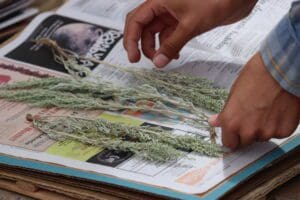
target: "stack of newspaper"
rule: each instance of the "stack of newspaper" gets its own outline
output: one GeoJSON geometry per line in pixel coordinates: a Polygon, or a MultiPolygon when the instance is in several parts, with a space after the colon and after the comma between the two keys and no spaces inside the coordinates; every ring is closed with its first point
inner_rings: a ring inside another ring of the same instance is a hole
{"type": "Polygon", "coordinates": [[[38,13],[38,9],[31,6],[34,2],[34,0],[3,0],[1,1],[0,2],[0,30],[1,32],[0,37],[0,41],[5,39],[16,32],[20,30],[20,26],[23,24],[25,20],[27,20],[32,17],[36,14],[38,13]]]}
{"type": "Polygon", "coordinates": [[[62,0],[52,0],[48,1],[34,0],[0,0],[0,44],[9,38],[16,33],[20,32],[21,30],[25,28],[27,24],[31,21],[34,16],[43,11],[52,9],[62,4],[62,0]]]}
{"type": "MultiPolygon", "coordinates": [[[[165,164],[151,163],[140,159],[133,155],[85,145],[74,141],[56,142],[32,127],[25,119],[27,113],[39,115],[65,115],[88,116],[92,118],[102,118],[113,121],[129,123],[137,125],[150,124],[171,128],[175,131],[187,132],[191,127],[179,121],[145,113],[139,113],[127,111],[120,113],[115,113],[99,111],[86,112],[76,112],[60,109],[43,109],[33,108],[21,103],[13,103],[0,99],[0,163],[9,166],[20,167],[40,172],[51,173],[128,188],[157,195],[185,199],[201,199],[197,195],[202,194],[202,199],[213,199],[218,198],[282,156],[298,147],[300,143],[300,132],[299,127],[291,137],[284,139],[273,139],[269,142],[257,143],[235,152],[226,153],[220,158],[212,158],[196,154],[192,152],[187,157],[171,163],[165,164]]],[[[130,64],[122,45],[122,30],[126,13],[143,1],[139,0],[88,0],[84,1],[74,0],[68,2],[55,12],[49,12],[38,15],[15,40],[0,49],[0,84],[29,79],[45,74],[56,76],[65,76],[66,72],[62,66],[54,61],[51,51],[43,46],[32,42],[37,39],[47,37],[57,41],[62,41],[63,48],[75,51],[80,54],[121,66],[154,68],[153,64],[144,58],[138,64],[130,64]],[[74,45],[79,48],[72,49],[74,45]]],[[[262,41],[280,19],[288,10],[292,1],[265,0],[259,2],[249,17],[238,23],[228,26],[221,27],[194,39],[181,51],[181,58],[170,63],[166,69],[209,79],[217,86],[229,88],[247,60],[258,50],[262,41]]],[[[93,74],[124,84],[134,84],[128,76],[107,66],[86,62],[86,66],[93,70],[93,74]]]]}

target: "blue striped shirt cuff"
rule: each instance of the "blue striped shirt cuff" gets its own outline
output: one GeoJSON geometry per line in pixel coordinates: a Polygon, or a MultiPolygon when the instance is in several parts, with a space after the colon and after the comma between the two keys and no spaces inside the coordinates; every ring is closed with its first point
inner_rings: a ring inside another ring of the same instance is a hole
{"type": "Polygon", "coordinates": [[[266,67],[271,74],[284,89],[290,93],[300,97],[300,42],[299,38],[300,34],[300,1],[298,1],[293,3],[289,13],[283,18],[275,28],[268,36],[260,48],[260,52],[264,63],[266,67]]]}

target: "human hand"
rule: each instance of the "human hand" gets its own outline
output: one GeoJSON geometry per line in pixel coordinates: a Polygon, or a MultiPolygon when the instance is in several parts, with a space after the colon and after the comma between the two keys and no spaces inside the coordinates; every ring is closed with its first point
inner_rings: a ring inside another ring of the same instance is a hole
{"type": "Polygon", "coordinates": [[[217,116],[212,116],[209,123],[213,126],[220,126],[222,130],[222,141],[224,145],[234,150],[238,147],[242,147],[250,144],[256,141],[266,141],[272,138],[282,138],[290,136],[299,124],[300,112],[300,98],[285,91],[276,81],[266,69],[262,60],[261,56],[257,53],[246,65],[233,85],[227,102],[222,112],[217,116]]]}
{"type": "Polygon", "coordinates": [[[138,45],[139,40],[141,39],[141,48],[145,56],[152,60],[157,67],[163,67],[170,62],[171,59],[178,58],[180,49],[191,39],[195,36],[221,25],[225,25],[235,22],[248,15],[258,0],[184,0],[148,0],[142,4],[127,15],[124,33],[124,46],[127,51],[129,60],[132,62],[138,62],[140,59],[140,51],[138,45]],[[156,50],[155,43],[155,36],[158,32],[159,36],[160,47],[156,50]]]}

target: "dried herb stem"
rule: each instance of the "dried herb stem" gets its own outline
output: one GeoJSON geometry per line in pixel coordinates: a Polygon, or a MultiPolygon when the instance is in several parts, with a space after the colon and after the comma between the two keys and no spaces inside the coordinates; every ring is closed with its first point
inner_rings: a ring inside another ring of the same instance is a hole
{"type": "Polygon", "coordinates": [[[132,69],[128,67],[123,67],[90,57],[81,56],[69,50],[61,48],[56,42],[50,39],[46,38],[42,38],[34,42],[45,45],[50,47],[54,55],[54,59],[65,66],[69,73],[79,79],[78,74],[74,73],[80,71],[85,74],[90,74],[89,69],[78,65],[78,60],[87,60],[96,63],[101,64],[112,67],[121,71],[132,75],[143,82],[157,89],[161,94],[165,94],[169,96],[176,96],[188,102],[190,102],[197,106],[203,107],[209,110],[217,112],[221,111],[228,94],[227,90],[214,87],[212,83],[205,79],[197,77],[192,77],[177,73],[173,72],[166,72],[155,70],[148,70],[132,69]]]}
{"type": "Polygon", "coordinates": [[[172,116],[181,118],[184,120],[191,120],[200,127],[207,127],[207,116],[202,112],[197,110],[189,104],[182,103],[178,100],[171,100],[166,97],[163,97],[154,89],[145,85],[137,88],[128,88],[116,87],[108,83],[95,83],[84,81],[77,81],[67,78],[59,78],[51,77],[53,78],[35,79],[28,81],[23,81],[1,86],[0,97],[12,101],[26,102],[39,107],[55,107],[75,109],[101,109],[113,111],[128,109],[135,111],[152,112],[168,117],[172,116]],[[192,111],[192,115],[189,113],[182,112],[165,105],[167,104],[172,104],[173,106],[192,111]],[[154,102],[154,107],[135,104],[137,103],[141,103],[144,102],[154,102]]]}
{"type": "Polygon", "coordinates": [[[27,118],[32,120],[34,127],[35,127],[45,133],[51,138],[57,140],[73,139],[84,143],[111,149],[125,151],[130,151],[147,160],[162,162],[166,162],[178,159],[188,152],[192,151],[209,156],[220,156],[221,150],[219,146],[211,144],[200,137],[195,135],[174,135],[171,130],[167,130],[160,127],[144,126],[132,126],[111,122],[101,119],[91,119],[72,117],[57,116],[47,117],[42,117],[36,118],[31,116],[27,118]],[[167,152],[161,152],[161,150],[165,150],[167,152]]]}

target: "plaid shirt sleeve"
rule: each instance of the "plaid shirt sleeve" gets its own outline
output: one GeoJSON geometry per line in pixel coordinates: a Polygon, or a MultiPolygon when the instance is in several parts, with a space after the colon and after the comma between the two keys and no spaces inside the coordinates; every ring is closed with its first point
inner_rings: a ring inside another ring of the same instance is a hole
{"type": "Polygon", "coordinates": [[[283,17],[283,18],[267,37],[261,47],[260,52],[264,63],[266,67],[271,74],[284,89],[289,92],[299,97],[300,97],[300,1],[294,1],[288,14],[283,17]]]}

